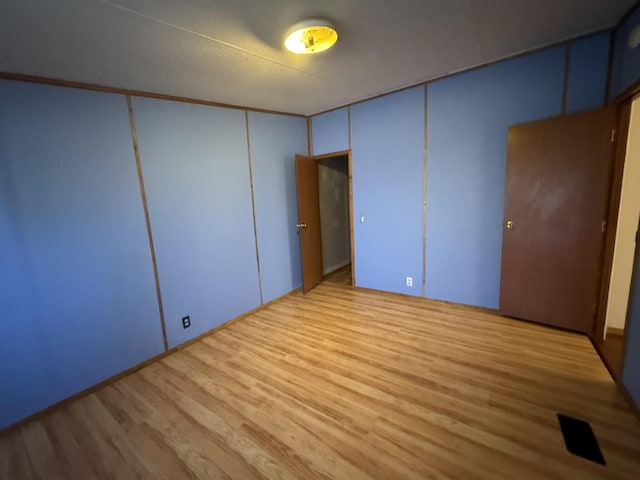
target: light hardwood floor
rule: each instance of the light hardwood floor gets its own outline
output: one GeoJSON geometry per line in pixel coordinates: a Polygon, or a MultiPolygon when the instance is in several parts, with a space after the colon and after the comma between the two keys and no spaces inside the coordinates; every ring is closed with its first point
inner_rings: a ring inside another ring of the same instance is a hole
{"type": "Polygon", "coordinates": [[[622,372],[622,366],[624,343],[624,338],[622,334],[616,333],[608,333],[606,339],[601,341],[600,346],[601,351],[605,359],[609,364],[610,368],[615,376],[620,376],[622,372]]]}
{"type": "Polygon", "coordinates": [[[336,270],[332,272],[325,276],[324,282],[339,284],[344,285],[352,285],[352,275],[351,264],[347,264],[347,265],[336,270]]]}
{"type": "Polygon", "coordinates": [[[307,295],[295,294],[103,389],[0,436],[0,479],[37,479],[139,478],[162,479],[202,478],[266,479],[424,479],[428,478],[487,479],[640,479],[640,426],[586,337],[456,307],[435,305],[419,299],[360,290],[327,281],[307,295]],[[603,467],[567,453],[556,419],[557,411],[590,421],[608,465],[603,467]]]}

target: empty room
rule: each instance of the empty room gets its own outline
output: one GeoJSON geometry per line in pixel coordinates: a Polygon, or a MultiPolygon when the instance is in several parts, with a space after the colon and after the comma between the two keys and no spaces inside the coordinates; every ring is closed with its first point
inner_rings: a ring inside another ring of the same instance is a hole
{"type": "Polygon", "coordinates": [[[398,0],[274,0],[4,0],[0,12],[0,479],[323,479],[639,479],[640,472],[640,4],[635,0],[398,0]]]}

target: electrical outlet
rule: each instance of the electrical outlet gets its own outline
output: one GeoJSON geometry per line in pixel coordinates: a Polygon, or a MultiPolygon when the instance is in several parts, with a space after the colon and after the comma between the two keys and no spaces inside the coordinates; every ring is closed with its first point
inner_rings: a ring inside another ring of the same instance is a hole
{"type": "Polygon", "coordinates": [[[412,287],[413,283],[413,281],[412,277],[408,277],[410,276],[406,277],[406,286],[408,287],[412,287]]]}
{"type": "Polygon", "coordinates": [[[184,316],[186,317],[182,317],[182,321],[183,329],[189,328],[191,325],[190,316],[184,316]]]}

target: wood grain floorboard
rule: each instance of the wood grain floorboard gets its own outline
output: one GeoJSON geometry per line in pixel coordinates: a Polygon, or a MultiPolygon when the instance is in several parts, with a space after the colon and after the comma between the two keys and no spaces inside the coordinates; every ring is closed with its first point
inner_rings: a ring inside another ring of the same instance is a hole
{"type": "Polygon", "coordinates": [[[0,480],[43,479],[320,479],[640,479],[640,425],[586,337],[459,307],[437,304],[418,298],[354,289],[350,285],[350,269],[345,267],[307,295],[290,294],[258,312],[116,382],[0,436],[0,480]],[[602,466],[567,453],[556,417],[558,412],[587,420],[591,424],[608,465],[602,466]]]}
{"type": "Polygon", "coordinates": [[[350,263],[345,266],[338,269],[326,275],[324,279],[324,283],[332,283],[344,285],[352,285],[352,266],[350,263]]]}
{"type": "Polygon", "coordinates": [[[624,345],[624,336],[616,333],[608,333],[606,339],[601,341],[600,346],[601,351],[614,375],[621,376],[624,345]]]}

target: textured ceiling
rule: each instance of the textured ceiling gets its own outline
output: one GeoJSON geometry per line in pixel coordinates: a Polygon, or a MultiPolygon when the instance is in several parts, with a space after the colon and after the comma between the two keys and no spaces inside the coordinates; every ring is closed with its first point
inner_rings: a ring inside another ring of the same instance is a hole
{"type": "Polygon", "coordinates": [[[549,44],[614,25],[636,0],[269,0],[0,0],[0,71],[90,83],[293,113],[311,114],[549,44]],[[292,24],[312,16],[330,19],[337,27],[341,38],[333,49],[313,57],[293,55],[282,49],[283,35],[292,24]]]}

